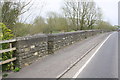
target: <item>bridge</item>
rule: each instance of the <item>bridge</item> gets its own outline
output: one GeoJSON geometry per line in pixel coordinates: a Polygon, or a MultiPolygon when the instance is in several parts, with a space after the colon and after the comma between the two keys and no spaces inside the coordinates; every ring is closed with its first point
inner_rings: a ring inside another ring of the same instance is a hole
{"type": "Polygon", "coordinates": [[[68,32],[64,33],[52,34],[37,34],[32,36],[20,37],[10,40],[0,42],[1,44],[4,43],[10,43],[10,49],[2,50],[0,50],[0,53],[11,51],[15,51],[13,58],[5,61],[0,62],[1,65],[6,63],[13,62],[18,66],[22,68],[19,72],[15,73],[13,72],[9,74],[7,78],[58,78],[56,79],[65,78],[118,78],[118,47],[119,43],[118,41],[119,37],[118,36],[119,32],[110,32],[98,30],[85,30],[87,31],[68,32]]]}

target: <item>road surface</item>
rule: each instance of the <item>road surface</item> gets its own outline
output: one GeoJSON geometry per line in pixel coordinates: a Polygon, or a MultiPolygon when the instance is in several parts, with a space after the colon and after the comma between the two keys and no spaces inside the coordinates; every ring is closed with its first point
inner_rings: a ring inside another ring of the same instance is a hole
{"type": "MultiPolygon", "coordinates": [[[[105,42],[96,53],[94,56],[84,68],[80,73],[78,69],[78,72],[73,76],[77,75],[76,78],[118,78],[118,54],[118,50],[120,50],[120,46],[119,48],[120,45],[118,47],[118,43],[120,44],[120,33],[115,32],[110,35],[112,36],[109,36],[109,37],[105,42]],[[118,39],[118,35],[119,33],[119,37],[118,39]]],[[[119,54],[119,58],[120,56],[119,54]]],[[[120,54],[120,51],[119,53],[120,54]]],[[[120,68],[119,69],[120,71],[120,68]]]]}

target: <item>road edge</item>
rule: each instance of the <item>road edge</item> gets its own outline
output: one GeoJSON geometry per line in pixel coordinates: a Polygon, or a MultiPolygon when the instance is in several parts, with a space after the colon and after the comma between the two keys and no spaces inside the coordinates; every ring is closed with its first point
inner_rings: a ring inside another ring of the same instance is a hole
{"type": "Polygon", "coordinates": [[[114,33],[114,32],[110,34],[100,45],[94,53],[86,62],[78,71],[72,78],[77,78],[79,76],[77,75],[81,75],[80,74],[84,69],[87,65],[97,53],[105,43],[114,33]]]}

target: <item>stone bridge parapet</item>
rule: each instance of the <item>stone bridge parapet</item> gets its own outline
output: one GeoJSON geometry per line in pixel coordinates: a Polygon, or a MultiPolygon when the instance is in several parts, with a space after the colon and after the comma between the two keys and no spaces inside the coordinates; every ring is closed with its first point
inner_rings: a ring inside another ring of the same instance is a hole
{"type": "Polygon", "coordinates": [[[65,47],[66,46],[68,46],[74,43],[82,40],[88,37],[98,34],[102,32],[101,30],[86,30],[84,31],[68,32],[63,33],[49,34],[37,34],[32,36],[20,37],[17,38],[14,46],[17,48],[16,51],[15,55],[17,58],[16,64],[21,67],[27,66],[28,65],[32,63],[42,57],[49,54],[53,54],[55,51],[65,47]]]}

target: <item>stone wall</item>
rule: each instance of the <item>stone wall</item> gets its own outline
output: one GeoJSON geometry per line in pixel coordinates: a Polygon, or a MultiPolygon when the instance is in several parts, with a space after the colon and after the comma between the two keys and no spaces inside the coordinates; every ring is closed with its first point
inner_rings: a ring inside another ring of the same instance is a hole
{"type": "Polygon", "coordinates": [[[48,46],[47,42],[48,44],[48,39],[46,35],[42,35],[38,34],[38,35],[23,37],[21,37],[17,38],[17,42],[15,44],[16,48],[17,48],[15,57],[16,55],[17,58],[17,62],[16,62],[19,67],[23,67],[28,65],[32,63],[34,61],[43,56],[48,54],[48,46]]]}
{"type": "Polygon", "coordinates": [[[48,53],[50,54],[55,52],[53,51],[55,51],[64,47],[72,44],[76,42],[84,39],[90,36],[92,36],[96,34],[101,32],[102,31],[89,30],[85,30],[87,31],[82,31],[72,32],[62,33],[56,34],[52,34],[48,35],[48,53]]]}
{"type": "Polygon", "coordinates": [[[35,61],[39,59],[41,57],[45,55],[54,53],[55,51],[64,47],[72,44],[76,42],[84,39],[90,36],[92,36],[101,32],[102,31],[96,30],[86,30],[88,31],[84,31],[70,32],[63,33],[53,34],[46,35],[44,34],[39,34],[31,36],[21,37],[17,38],[17,40],[15,44],[16,49],[17,48],[15,57],[16,55],[17,59],[16,64],[18,64],[19,67],[23,67],[30,64],[35,61]]]}

